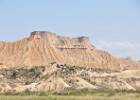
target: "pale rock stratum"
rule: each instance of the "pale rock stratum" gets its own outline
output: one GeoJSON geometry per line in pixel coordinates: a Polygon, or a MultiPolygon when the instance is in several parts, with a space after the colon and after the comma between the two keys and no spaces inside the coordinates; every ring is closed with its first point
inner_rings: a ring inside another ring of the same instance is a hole
{"type": "Polygon", "coordinates": [[[54,33],[43,31],[36,31],[31,33],[30,37],[20,40],[13,42],[0,42],[0,93],[10,92],[14,93],[19,92],[31,91],[29,92],[45,92],[49,91],[60,92],[71,89],[109,89],[125,90],[140,91],[140,62],[134,61],[130,59],[124,58],[115,57],[107,52],[99,50],[91,43],[88,37],[81,36],[83,37],[74,38],[59,36],[54,33]]]}

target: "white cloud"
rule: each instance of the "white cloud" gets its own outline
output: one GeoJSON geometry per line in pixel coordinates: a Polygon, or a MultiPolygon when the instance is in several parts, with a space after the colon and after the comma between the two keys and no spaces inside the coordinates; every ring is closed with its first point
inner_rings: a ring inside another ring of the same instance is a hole
{"type": "Polygon", "coordinates": [[[95,45],[96,47],[96,48],[109,51],[110,52],[114,54],[115,55],[122,56],[126,56],[124,57],[129,56],[130,56],[135,59],[138,60],[140,59],[140,43],[136,43],[125,41],[109,41],[99,40],[101,41],[97,41],[95,45]]]}
{"type": "Polygon", "coordinates": [[[140,43],[134,43],[126,41],[119,42],[117,41],[107,41],[101,40],[96,43],[96,47],[102,49],[107,48],[120,49],[125,49],[123,50],[127,49],[125,50],[130,49],[140,49],[140,43]]]}

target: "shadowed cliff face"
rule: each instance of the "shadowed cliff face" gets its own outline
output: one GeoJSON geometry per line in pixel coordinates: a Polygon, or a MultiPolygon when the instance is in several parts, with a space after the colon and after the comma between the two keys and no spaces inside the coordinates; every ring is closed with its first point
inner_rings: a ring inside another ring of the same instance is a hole
{"type": "Polygon", "coordinates": [[[6,67],[10,67],[25,66],[30,67],[37,66],[46,65],[50,63],[54,63],[63,64],[73,65],[91,67],[103,69],[119,70],[134,69],[140,69],[140,64],[137,62],[122,58],[117,58],[106,52],[98,50],[92,45],[88,37],[84,37],[72,38],[67,37],[59,36],[54,33],[42,31],[34,31],[36,32],[32,32],[30,37],[25,39],[10,43],[4,42],[0,42],[0,68],[6,67]]]}

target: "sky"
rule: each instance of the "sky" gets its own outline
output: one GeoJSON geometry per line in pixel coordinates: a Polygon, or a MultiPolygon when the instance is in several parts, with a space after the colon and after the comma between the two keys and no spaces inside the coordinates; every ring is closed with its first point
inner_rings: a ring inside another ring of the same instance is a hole
{"type": "Polygon", "coordinates": [[[48,31],[58,33],[56,34],[73,37],[80,36],[89,36],[92,43],[98,48],[109,52],[117,56],[126,57],[130,57],[136,60],[140,60],[140,0],[0,0],[0,41],[13,41],[21,39],[29,36],[31,31],[48,31]]]}

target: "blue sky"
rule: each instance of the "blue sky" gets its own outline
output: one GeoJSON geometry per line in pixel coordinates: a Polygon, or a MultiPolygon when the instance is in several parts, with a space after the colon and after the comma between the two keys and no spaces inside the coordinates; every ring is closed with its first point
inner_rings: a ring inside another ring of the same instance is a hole
{"type": "Polygon", "coordinates": [[[29,36],[31,31],[39,30],[44,31],[49,31],[58,33],[60,35],[71,36],[71,37],[84,35],[89,36],[92,42],[97,48],[109,51],[113,54],[119,56],[123,56],[125,57],[130,56],[134,59],[139,60],[140,58],[140,4],[140,0],[0,0],[0,40],[4,40],[13,41],[25,37],[29,36]]]}

